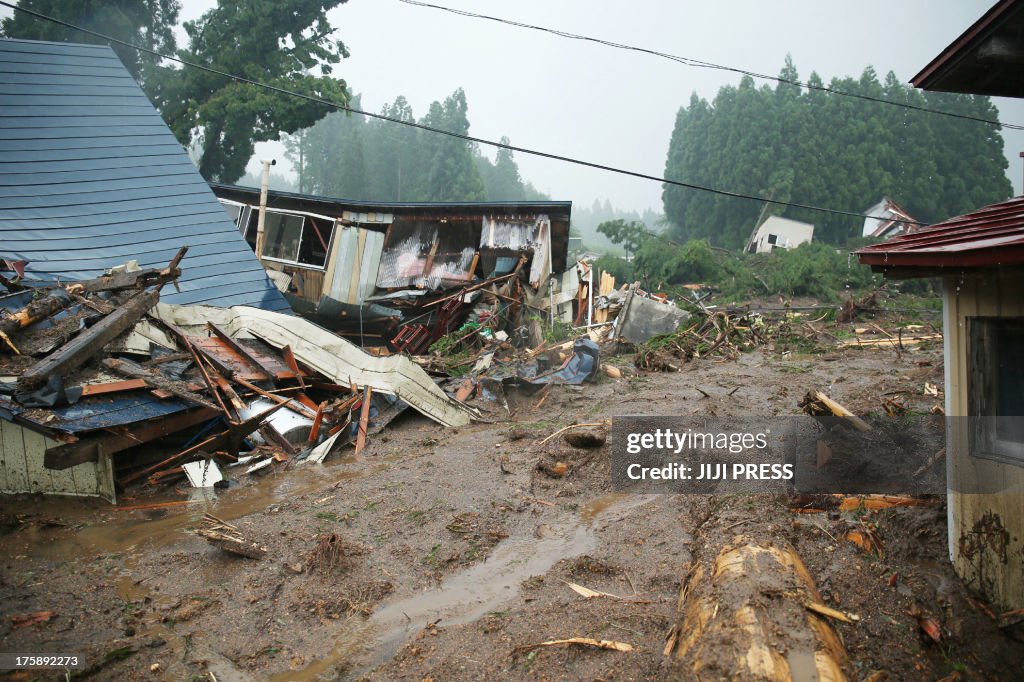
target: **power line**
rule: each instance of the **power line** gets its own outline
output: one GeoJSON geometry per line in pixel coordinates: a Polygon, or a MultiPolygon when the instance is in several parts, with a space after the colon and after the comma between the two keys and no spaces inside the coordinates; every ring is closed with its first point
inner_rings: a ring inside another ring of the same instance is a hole
{"type": "Polygon", "coordinates": [[[693,67],[725,71],[813,90],[839,95],[916,111],[998,126],[1014,130],[1024,130],[1024,125],[1010,124],[971,115],[944,111],[922,106],[839,90],[823,85],[818,85],[755,72],[735,67],[731,67],[645,48],[593,37],[516,21],[438,5],[416,0],[397,0],[405,4],[439,10],[465,17],[487,20],[512,26],[552,34],[560,37],[594,43],[609,47],[651,55],[693,67]]]}
{"type": "MultiPolygon", "coordinates": [[[[820,212],[847,217],[885,219],[881,216],[784,201],[684,182],[551,153],[512,145],[436,128],[419,123],[394,118],[353,108],[347,105],[268,84],[166,54],[81,27],[47,15],[0,0],[0,5],[89,35],[189,67],[198,69],[242,83],[280,94],[299,98],[307,101],[375,119],[385,121],[474,143],[568,163],[636,178],[655,181],[664,184],[736,198],[820,212]]],[[[918,225],[922,223],[907,220],[902,223],[918,225]]]]}

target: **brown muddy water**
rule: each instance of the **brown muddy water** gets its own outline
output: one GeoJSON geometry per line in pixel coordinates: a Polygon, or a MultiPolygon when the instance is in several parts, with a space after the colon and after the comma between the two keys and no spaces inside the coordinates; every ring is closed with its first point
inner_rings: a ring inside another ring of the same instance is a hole
{"type": "MultiPolygon", "coordinates": [[[[345,679],[355,679],[390,659],[409,639],[428,625],[454,626],[471,622],[495,611],[517,595],[521,584],[530,577],[544,574],[559,561],[592,551],[597,544],[595,526],[597,522],[649,502],[653,496],[612,494],[601,497],[582,507],[577,517],[556,525],[546,526],[542,537],[530,536],[510,537],[498,544],[486,560],[448,578],[438,587],[412,596],[383,603],[374,612],[368,620],[348,619],[342,622],[334,636],[332,653],[301,670],[283,672],[269,678],[270,682],[312,682],[336,678],[336,670],[346,670],[345,679]]],[[[219,679],[246,679],[239,670],[221,665],[210,665],[219,679]]]]}

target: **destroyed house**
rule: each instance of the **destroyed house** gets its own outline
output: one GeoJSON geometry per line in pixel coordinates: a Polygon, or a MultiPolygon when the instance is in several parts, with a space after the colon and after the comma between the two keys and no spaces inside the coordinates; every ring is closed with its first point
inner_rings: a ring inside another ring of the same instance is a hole
{"type": "Polygon", "coordinates": [[[912,232],[917,228],[918,223],[911,215],[894,201],[886,196],[881,201],[869,208],[865,212],[867,216],[864,221],[861,236],[870,238],[885,239],[901,234],[912,232]]]}
{"type": "Polygon", "coordinates": [[[230,222],[193,163],[114,52],[107,46],[0,39],[0,272],[7,277],[21,277],[28,285],[93,278],[105,269],[135,260],[141,268],[165,266],[181,246],[190,246],[176,290],[168,287],[162,300],[180,304],[247,305],[287,312],[288,306],[230,222]]]}
{"type": "MultiPolygon", "coordinates": [[[[468,301],[449,295],[463,288],[513,275],[523,282],[525,297],[548,297],[548,303],[557,306],[552,289],[562,290],[562,278],[556,277],[568,268],[570,202],[402,203],[370,203],[273,191],[268,193],[260,258],[296,311],[345,336],[359,337],[364,346],[387,343],[395,350],[423,352],[431,342],[459,325],[469,312],[468,301]]],[[[251,248],[257,249],[261,192],[257,189],[215,184],[211,186],[251,248]]]]}

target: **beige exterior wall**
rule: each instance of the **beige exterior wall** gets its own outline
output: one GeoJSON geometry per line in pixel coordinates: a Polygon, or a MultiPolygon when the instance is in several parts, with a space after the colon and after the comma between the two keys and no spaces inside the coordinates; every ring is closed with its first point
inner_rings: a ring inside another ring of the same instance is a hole
{"type": "Polygon", "coordinates": [[[67,469],[59,470],[46,469],[43,465],[45,449],[60,445],[60,443],[19,425],[0,419],[0,493],[34,493],[103,497],[112,503],[116,502],[113,474],[110,455],[102,455],[99,462],[86,462],[67,469]]]}
{"type": "MultiPolygon", "coordinates": [[[[969,587],[984,594],[1002,609],[1024,608],[1024,491],[1024,467],[969,456],[965,419],[949,422],[947,467],[949,482],[949,543],[952,562],[969,587]],[[997,481],[1000,491],[982,494],[956,491],[969,489],[972,480],[997,481]]],[[[968,350],[967,319],[971,317],[1024,317],[1024,277],[1001,277],[994,272],[980,277],[948,277],[944,282],[945,380],[946,411],[949,416],[968,416],[968,350]]]]}

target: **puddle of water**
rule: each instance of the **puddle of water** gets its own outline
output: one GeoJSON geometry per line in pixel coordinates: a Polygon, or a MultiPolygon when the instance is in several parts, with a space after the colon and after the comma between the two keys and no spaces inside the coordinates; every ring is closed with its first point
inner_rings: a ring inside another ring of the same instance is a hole
{"type": "Polygon", "coordinates": [[[429,624],[436,622],[442,626],[453,626],[473,622],[516,596],[522,582],[533,576],[545,574],[557,561],[592,551],[598,542],[592,524],[610,513],[624,511],[649,502],[652,496],[613,494],[596,499],[582,508],[579,519],[551,527],[544,538],[524,537],[509,538],[498,544],[486,560],[446,579],[438,588],[405,598],[384,603],[365,621],[349,618],[341,627],[335,639],[333,653],[302,670],[285,672],[269,678],[271,682],[313,682],[324,679],[337,679],[337,668],[348,666],[344,677],[355,678],[391,659],[408,639],[429,624]]]}
{"type": "MultiPolygon", "coordinates": [[[[206,511],[230,521],[297,497],[323,489],[328,483],[359,478],[389,465],[384,464],[358,470],[331,471],[335,466],[352,463],[341,457],[332,467],[304,466],[276,475],[271,474],[253,483],[213,495],[194,495],[185,505],[134,511],[120,511],[113,507],[99,508],[77,500],[57,499],[44,500],[38,507],[46,513],[62,517],[73,523],[84,522],[89,525],[70,531],[29,529],[5,536],[5,552],[11,555],[22,554],[62,561],[87,560],[103,554],[126,554],[126,566],[133,567],[143,549],[167,545],[180,538],[182,532],[206,511]]],[[[156,503],[164,500],[153,498],[145,501],[156,503]]]]}

